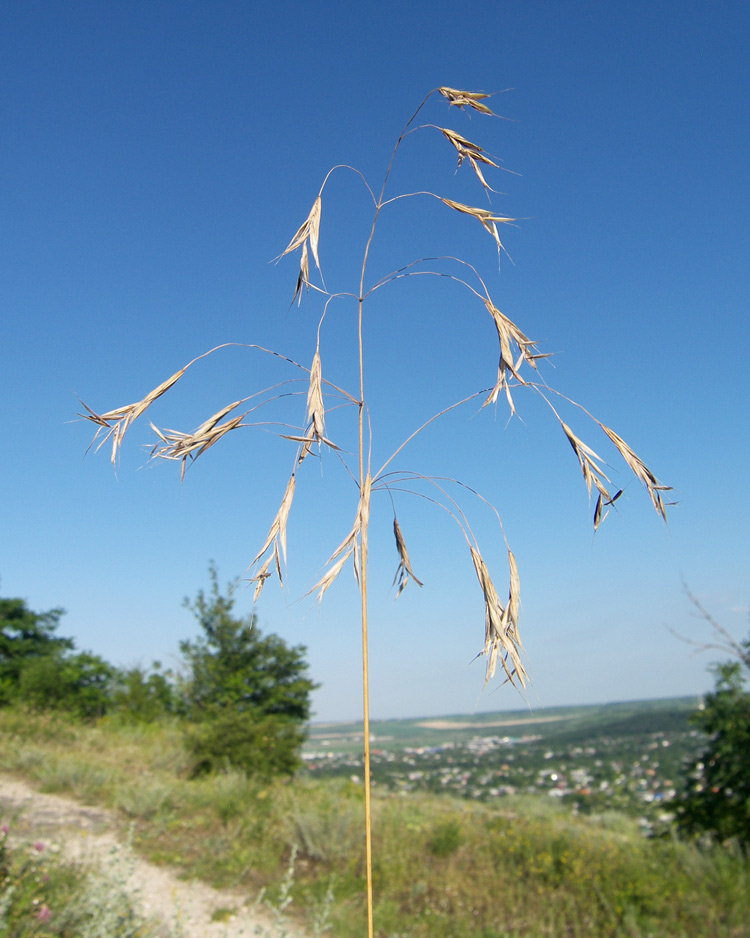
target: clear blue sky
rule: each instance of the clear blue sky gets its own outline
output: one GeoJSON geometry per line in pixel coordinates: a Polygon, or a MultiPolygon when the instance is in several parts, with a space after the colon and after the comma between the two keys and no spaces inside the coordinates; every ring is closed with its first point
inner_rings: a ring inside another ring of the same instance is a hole
{"type": "MultiPolygon", "coordinates": [[[[0,187],[2,340],[0,344],[0,589],[39,610],[64,606],[62,633],[118,664],[174,663],[178,642],[196,631],[180,600],[207,586],[210,559],[224,582],[243,572],[266,536],[294,460],[294,445],[257,430],[239,430],[200,459],[181,486],[176,465],[147,465],[148,422],[131,429],[116,476],[104,452],[86,455],[90,428],[74,420],[78,395],[99,412],[137,400],[190,359],[221,342],[259,343],[310,365],[320,311],[314,296],[289,310],[298,270],[295,256],[270,264],[302,223],[330,166],[351,163],[378,189],[397,134],[427,92],[440,85],[503,93],[491,100],[502,122],[429,102],[423,121],[453,128],[499,157],[517,176],[487,168],[496,211],[523,220],[502,232],[510,257],[498,268],[494,244],[478,224],[427,198],[398,202],[383,216],[370,267],[373,278],[423,255],[456,254],[476,264],[499,307],[554,357],[544,377],[622,434],[679,501],[665,527],[600,432],[573,409],[564,410],[575,431],[606,458],[624,495],[595,537],[581,470],[553,418],[531,395],[517,394],[518,418],[508,423],[507,409],[470,406],[429,430],[400,462],[406,469],[460,478],[496,504],[519,565],[522,587],[521,631],[533,684],[527,699],[532,707],[698,693],[710,687],[707,662],[668,631],[708,638],[683,593],[683,579],[734,635],[746,635],[748,622],[748,220],[750,8],[744,3],[432,3],[42,2],[6,2],[0,11],[0,187]]],[[[372,715],[385,717],[524,707],[524,700],[507,687],[482,687],[483,607],[465,542],[445,514],[402,494],[396,504],[421,591],[412,584],[394,604],[395,553],[387,495],[372,505],[372,715]]],[[[494,381],[497,341],[486,310],[450,282],[419,278],[384,290],[366,322],[367,372],[377,461],[432,412],[494,381]]],[[[353,522],[357,493],[333,457],[303,465],[289,528],[288,592],[269,582],[257,607],[260,626],[308,647],[319,719],[357,719],[361,713],[358,609],[353,577],[346,570],[320,606],[304,596],[353,522]]],[[[197,366],[152,411],[158,425],[191,430],[223,405],[295,373],[256,354],[235,348],[197,366]]],[[[371,208],[363,184],[343,171],[326,187],[320,252],[328,287],[354,291],[371,208]]],[[[455,153],[436,131],[411,136],[398,156],[391,194],[425,188],[469,204],[488,205],[468,166],[455,173],[455,153]]],[[[333,306],[321,336],[324,376],[356,393],[354,311],[342,300],[333,306]]],[[[463,501],[503,594],[506,580],[502,539],[488,514],[468,495],[463,501]]],[[[330,434],[351,450],[350,411],[330,417],[330,434]]],[[[286,420],[302,423],[305,396],[287,399],[286,420]]],[[[237,609],[252,610],[252,591],[243,591],[237,609]]]]}

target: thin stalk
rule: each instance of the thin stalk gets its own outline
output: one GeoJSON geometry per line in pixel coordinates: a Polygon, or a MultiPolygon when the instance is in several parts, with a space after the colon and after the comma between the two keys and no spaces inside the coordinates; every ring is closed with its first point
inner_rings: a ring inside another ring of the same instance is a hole
{"type": "Polygon", "coordinates": [[[380,211],[384,203],[384,194],[396,154],[408,128],[433,92],[429,92],[403,130],[393,150],[376,205],[370,232],[365,248],[361,271],[358,304],[358,342],[360,391],[358,427],[359,435],[359,470],[360,498],[366,497],[368,502],[367,509],[364,514],[360,534],[360,584],[362,639],[364,759],[366,875],[368,938],[374,938],[372,855],[371,787],[369,711],[368,607],[367,602],[367,587],[369,502],[371,482],[371,434],[368,432],[368,452],[366,473],[365,467],[364,412],[365,407],[363,353],[363,323],[364,283],[370,248],[373,240],[380,211]]]}
{"type": "Polygon", "coordinates": [[[365,806],[366,887],[368,930],[368,938],[373,938],[374,932],[373,901],[371,800],[370,740],[369,717],[369,676],[368,643],[367,586],[367,541],[366,532],[363,528],[361,535],[361,601],[362,635],[363,692],[364,764],[365,806]]]}
{"type": "MultiPolygon", "coordinates": [[[[368,931],[368,938],[374,937],[372,854],[371,796],[369,685],[367,574],[368,562],[368,541],[367,536],[369,517],[365,515],[360,536],[360,584],[362,639],[363,695],[364,767],[365,805],[366,892],[368,931]]],[[[362,326],[363,318],[363,306],[362,287],[360,287],[358,330],[360,385],[359,418],[359,466],[360,498],[366,492],[369,499],[369,458],[367,479],[365,474],[364,439],[364,394],[362,326]]]]}

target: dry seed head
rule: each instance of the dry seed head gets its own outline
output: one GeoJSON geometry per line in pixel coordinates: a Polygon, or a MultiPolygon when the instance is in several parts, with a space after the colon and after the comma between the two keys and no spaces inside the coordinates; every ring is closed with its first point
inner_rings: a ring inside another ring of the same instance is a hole
{"type": "Polygon", "coordinates": [[[495,113],[488,106],[482,103],[483,100],[491,96],[487,93],[475,92],[468,92],[446,87],[441,87],[437,89],[440,94],[448,100],[450,105],[455,106],[461,109],[468,107],[483,113],[491,115],[495,113]]]}
{"type": "Polygon", "coordinates": [[[300,269],[294,295],[292,301],[292,305],[296,299],[300,305],[301,303],[303,286],[309,290],[310,283],[309,278],[309,260],[308,256],[307,243],[305,242],[302,248],[300,263],[300,269]]]}
{"type": "Polygon", "coordinates": [[[234,417],[221,424],[220,420],[244,401],[237,401],[223,408],[206,421],[194,433],[184,433],[173,430],[161,430],[151,423],[151,427],[164,444],[161,448],[156,444],[151,451],[150,458],[177,460],[182,460],[181,478],[183,481],[188,458],[193,461],[229,432],[241,426],[246,413],[234,417]]]}
{"type": "Polygon", "coordinates": [[[318,245],[322,205],[322,200],[320,194],[316,199],[307,218],[295,234],[288,245],[279,258],[295,250],[309,240],[310,247],[319,271],[320,265],[318,253],[318,245]]]}
{"type": "Polygon", "coordinates": [[[301,463],[311,450],[312,444],[326,442],[325,433],[325,416],[322,386],[322,369],[319,348],[317,348],[310,371],[310,380],[307,398],[307,428],[298,462],[301,463]]]}
{"type": "Polygon", "coordinates": [[[560,424],[577,456],[590,496],[594,485],[606,501],[610,501],[610,495],[602,480],[610,481],[599,465],[603,460],[591,448],[576,436],[567,424],[560,420],[560,424]]]}
{"type": "Polygon", "coordinates": [[[280,576],[280,559],[278,555],[278,549],[279,543],[286,563],[286,528],[290,509],[293,500],[296,482],[295,474],[293,472],[288,483],[279,509],[269,531],[267,538],[262,547],[249,566],[253,567],[258,562],[272,544],[275,544],[277,570],[280,576]]]}
{"type": "Polygon", "coordinates": [[[520,656],[522,645],[518,634],[517,617],[519,602],[519,592],[518,577],[515,559],[509,550],[509,558],[511,569],[510,589],[508,607],[503,607],[481,554],[474,547],[470,546],[471,555],[484,598],[485,608],[485,644],[482,652],[487,658],[486,683],[495,675],[498,659],[506,674],[506,680],[515,685],[516,679],[525,688],[527,675],[520,656]]]}
{"type": "Polygon", "coordinates": [[[484,406],[496,403],[501,390],[504,390],[510,408],[511,414],[516,414],[515,406],[506,374],[507,370],[506,365],[501,355],[498,367],[498,373],[496,382],[490,393],[483,403],[484,406]]]}
{"type": "Polygon", "coordinates": [[[518,573],[517,565],[514,554],[508,548],[509,571],[510,575],[509,598],[509,613],[510,619],[516,629],[520,610],[520,581],[518,573]]]}
{"type": "Polygon", "coordinates": [[[653,505],[665,522],[666,520],[665,506],[660,492],[671,490],[671,487],[660,484],[654,475],[622,438],[607,426],[600,424],[604,432],[614,444],[631,470],[646,487],[653,505]]]}
{"type": "Polygon", "coordinates": [[[182,368],[148,394],[140,401],[111,411],[100,415],[95,412],[82,401],[80,401],[88,413],[78,415],[96,424],[98,427],[91,445],[93,445],[102,432],[106,430],[96,448],[97,452],[111,436],[112,442],[111,462],[115,466],[117,454],[125,434],[130,425],[141,416],[150,405],[170,389],[185,374],[186,368],[182,368]]]}
{"type": "Polygon", "coordinates": [[[479,220],[483,227],[491,234],[497,245],[498,252],[504,249],[497,230],[497,224],[502,223],[513,223],[516,219],[508,217],[494,215],[491,211],[484,209],[471,206],[443,197],[439,197],[441,201],[449,207],[460,213],[469,215],[479,220]]]}
{"type": "Polygon", "coordinates": [[[481,163],[499,168],[497,164],[486,155],[480,146],[473,143],[454,131],[446,128],[440,128],[441,131],[458,152],[458,166],[460,167],[464,160],[468,158],[478,178],[485,189],[491,189],[484,177],[478,164],[481,163]]]}
{"type": "Polygon", "coordinates": [[[596,503],[594,513],[594,530],[596,531],[600,523],[605,520],[609,513],[609,508],[622,494],[623,490],[621,488],[614,496],[605,499],[600,490],[596,503]],[[607,511],[603,511],[606,507],[607,511]]]}
{"type": "Polygon", "coordinates": [[[322,601],[324,594],[337,578],[348,559],[355,550],[353,543],[332,567],[329,568],[321,579],[308,591],[308,595],[313,592],[318,591],[318,602],[322,601]]]}
{"type": "Polygon", "coordinates": [[[483,406],[495,403],[501,390],[504,390],[512,413],[516,413],[508,381],[508,371],[520,384],[527,384],[519,371],[524,361],[536,370],[536,359],[542,357],[536,350],[535,342],[531,340],[487,298],[483,301],[495,324],[500,345],[500,357],[496,382],[483,406]],[[512,343],[517,347],[517,357],[514,362],[512,343]]]}
{"type": "Polygon", "coordinates": [[[410,577],[420,587],[424,584],[415,576],[411,567],[410,561],[401,529],[396,517],[394,515],[393,529],[400,561],[393,581],[393,585],[398,584],[398,588],[396,598],[398,598],[406,586],[410,577]]]}
{"type": "Polygon", "coordinates": [[[273,555],[269,555],[265,562],[255,575],[249,580],[256,583],[253,598],[253,602],[256,604],[267,579],[271,576],[269,570],[273,555]]]}
{"type": "Polygon", "coordinates": [[[327,562],[328,568],[319,581],[308,590],[307,596],[318,590],[318,601],[322,600],[323,596],[339,575],[349,557],[353,557],[354,572],[359,584],[360,581],[360,541],[366,550],[366,533],[369,522],[370,499],[372,480],[368,473],[361,491],[356,518],[352,528],[346,537],[329,557],[327,562]]]}
{"type": "MultiPolygon", "coordinates": [[[[318,601],[322,600],[324,594],[338,576],[346,561],[356,550],[358,543],[357,539],[360,533],[361,527],[360,516],[359,512],[352,528],[347,536],[334,551],[328,559],[327,564],[331,565],[318,582],[308,591],[308,595],[313,592],[318,591],[318,601]]],[[[355,555],[355,567],[357,559],[355,555]]]]}
{"type": "Polygon", "coordinates": [[[525,335],[516,324],[501,312],[489,299],[484,299],[485,305],[494,321],[507,365],[518,379],[521,380],[516,373],[518,366],[514,366],[513,358],[510,349],[510,341],[515,342],[522,359],[528,362],[530,366],[536,369],[535,359],[541,357],[536,351],[536,343],[525,335]]]}

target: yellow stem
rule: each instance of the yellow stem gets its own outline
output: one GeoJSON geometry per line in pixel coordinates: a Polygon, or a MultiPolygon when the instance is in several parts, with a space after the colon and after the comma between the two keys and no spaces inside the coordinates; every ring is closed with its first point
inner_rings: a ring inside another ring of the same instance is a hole
{"type": "Polygon", "coordinates": [[[370,768],[369,692],[367,593],[367,581],[366,577],[367,561],[366,537],[362,539],[361,576],[362,639],[363,685],[364,740],[365,823],[366,868],[367,890],[368,938],[373,938],[374,932],[373,904],[372,863],[371,797],[370,768]]]}
{"type": "Polygon", "coordinates": [[[368,938],[374,938],[372,863],[371,784],[369,712],[368,610],[367,601],[368,533],[369,520],[370,470],[368,457],[367,474],[365,470],[364,443],[364,398],[362,329],[363,315],[363,297],[360,289],[358,334],[359,346],[360,392],[359,411],[359,464],[360,498],[366,498],[368,503],[363,515],[363,521],[360,536],[360,579],[362,642],[363,692],[364,768],[365,805],[366,892],[368,932],[368,938]]]}

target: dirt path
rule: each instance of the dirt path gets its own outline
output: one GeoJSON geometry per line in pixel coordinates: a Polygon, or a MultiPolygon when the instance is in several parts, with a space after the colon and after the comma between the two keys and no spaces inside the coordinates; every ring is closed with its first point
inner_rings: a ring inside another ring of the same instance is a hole
{"type": "MultiPolygon", "coordinates": [[[[52,842],[58,844],[64,857],[102,868],[118,856],[127,875],[127,890],[144,916],[160,921],[166,928],[165,934],[188,938],[236,938],[253,936],[273,938],[281,933],[269,915],[253,908],[246,895],[212,888],[200,882],[180,880],[175,871],[152,864],[135,856],[117,837],[114,815],[105,809],[87,806],[66,797],[38,792],[22,781],[0,775],[0,809],[5,823],[10,823],[13,840],[52,842]],[[223,908],[235,910],[230,919],[221,922],[211,921],[212,915],[223,908]]],[[[285,920],[283,934],[289,938],[304,938],[304,933],[285,920]]]]}

